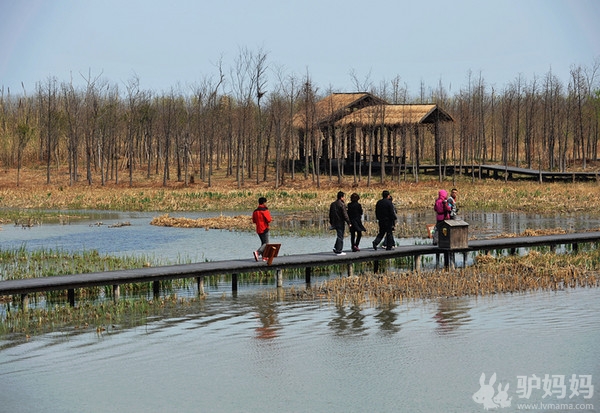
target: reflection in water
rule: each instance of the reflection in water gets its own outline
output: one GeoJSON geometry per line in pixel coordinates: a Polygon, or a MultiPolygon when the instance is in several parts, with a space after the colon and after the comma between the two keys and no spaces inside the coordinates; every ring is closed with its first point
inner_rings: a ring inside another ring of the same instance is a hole
{"type": "Polygon", "coordinates": [[[395,324],[397,317],[396,311],[395,310],[397,306],[391,303],[390,305],[383,307],[379,313],[375,315],[375,319],[379,322],[381,330],[386,333],[394,334],[400,331],[400,327],[395,324]]]}
{"type": "Polygon", "coordinates": [[[341,336],[350,335],[361,335],[366,332],[366,328],[364,325],[364,320],[365,316],[361,313],[362,308],[354,305],[348,308],[347,307],[338,305],[336,308],[336,316],[327,324],[334,330],[336,334],[341,336]]]}
{"type": "Polygon", "coordinates": [[[267,340],[276,338],[278,330],[280,329],[280,325],[277,316],[276,304],[272,303],[268,303],[264,300],[260,300],[256,308],[258,317],[261,325],[256,328],[256,338],[258,339],[267,340]]]}
{"type": "Polygon", "coordinates": [[[468,314],[470,307],[466,298],[440,298],[438,301],[438,310],[433,317],[437,324],[436,332],[441,335],[448,334],[456,330],[461,326],[466,324],[470,321],[470,317],[468,314]]]}
{"type": "MultiPolygon", "coordinates": [[[[146,317],[143,326],[112,325],[100,335],[93,328],[65,330],[8,343],[0,341],[0,378],[2,382],[1,411],[39,411],[42,405],[47,413],[127,411],[161,412],[170,411],[228,412],[233,411],[256,412],[273,411],[298,412],[337,411],[478,412],[482,409],[470,397],[479,388],[478,379],[482,372],[496,373],[503,384],[510,383],[509,394],[516,399],[517,375],[549,374],[571,375],[590,374],[598,378],[598,344],[600,337],[598,289],[575,289],[565,291],[426,301],[379,308],[325,305],[320,301],[266,300],[263,294],[249,291],[236,298],[210,293],[204,300],[166,311],[164,316],[146,317]]],[[[544,390],[537,390],[527,402],[561,402],[553,396],[543,398],[544,390]]],[[[595,391],[593,400],[573,399],[573,403],[600,403],[595,391]]]]}

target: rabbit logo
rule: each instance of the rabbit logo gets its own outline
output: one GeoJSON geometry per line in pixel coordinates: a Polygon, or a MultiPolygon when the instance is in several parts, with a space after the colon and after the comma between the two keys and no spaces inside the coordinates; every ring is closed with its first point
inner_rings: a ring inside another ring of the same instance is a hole
{"type": "Polygon", "coordinates": [[[512,398],[508,399],[508,393],[509,383],[503,389],[501,383],[498,384],[498,394],[496,394],[493,386],[496,381],[496,373],[493,373],[486,385],[485,379],[486,381],[485,373],[482,373],[479,380],[480,388],[472,397],[475,402],[483,405],[485,410],[494,409],[498,407],[504,408],[505,407],[510,407],[512,398]]]}
{"type": "Polygon", "coordinates": [[[511,403],[512,397],[508,398],[508,394],[509,384],[508,382],[503,390],[502,388],[502,384],[500,382],[498,385],[498,393],[492,398],[493,402],[497,404],[502,408],[511,406],[511,403]]]}

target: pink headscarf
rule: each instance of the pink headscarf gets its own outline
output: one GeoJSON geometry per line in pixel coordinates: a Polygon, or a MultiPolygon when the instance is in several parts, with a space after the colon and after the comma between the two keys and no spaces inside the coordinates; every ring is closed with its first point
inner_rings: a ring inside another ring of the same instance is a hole
{"type": "Polygon", "coordinates": [[[442,189],[443,190],[439,190],[438,197],[442,199],[446,199],[448,194],[447,191],[442,189]]]}

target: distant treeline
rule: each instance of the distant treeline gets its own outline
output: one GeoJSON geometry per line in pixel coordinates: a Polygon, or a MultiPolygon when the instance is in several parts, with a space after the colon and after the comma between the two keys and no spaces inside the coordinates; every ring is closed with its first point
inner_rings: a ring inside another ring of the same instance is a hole
{"type": "MultiPolygon", "coordinates": [[[[122,88],[98,77],[88,76],[81,86],[51,78],[39,82],[33,92],[16,94],[2,90],[0,96],[0,161],[6,169],[43,164],[46,168],[46,183],[52,183],[56,169],[68,167],[70,184],[83,179],[90,183],[120,182],[127,179],[133,185],[134,170],[143,170],[149,176],[161,176],[164,185],[172,179],[188,184],[192,179],[210,184],[215,170],[223,170],[241,186],[245,180],[270,181],[278,186],[299,171],[314,173],[310,159],[323,153],[318,134],[303,142],[293,127],[293,115],[308,108],[333,91],[320,91],[307,74],[303,79],[283,75],[269,68],[266,53],[242,53],[229,75],[219,66],[217,76],[208,76],[197,85],[185,92],[177,89],[161,93],[140,89],[138,77],[131,78],[122,88]],[[300,153],[300,146],[309,149],[300,153]]],[[[572,167],[585,169],[589,159],[597,160],[600,120],[600,92],[597,61],[592,67],[573,66],[568,80],[560,80],[552,72],[528,80],[520,76],[501,88],[489,86],[482,76],[470,76],[466,86],[451,96],[444,86],[420,90],[417,97],[411,96],[399,77],[377,87],[372,84],[355,81],[357,91],[367,91],[392,104],[436,103],[454,118],[455,122],[444,125],[437,131],[441,144],[438,159],[445,164],[470,164],[493,163],[564,171],[572,167]]],[[[405,162],[434,162],[436,150],[430,134],[422,133],[407,151],[405,162]]]]}

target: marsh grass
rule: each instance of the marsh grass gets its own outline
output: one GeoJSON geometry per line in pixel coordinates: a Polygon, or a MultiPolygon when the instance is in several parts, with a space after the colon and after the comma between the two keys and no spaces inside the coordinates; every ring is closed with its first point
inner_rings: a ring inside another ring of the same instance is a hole
{"type": "Polygon", "coordinates": [[[96,250],[87,250],[79,252],[70,252],[58,249],[39,249],[30,251],[23,246],[19,248],[6,250],[0,248],[0,280],[7,280],[33,278],[59,275],[78,274],[155,266],[165,264],[152,258],[144,256],[117,257],[99,254],[96,250]]]}
{"type": "Polygon", "coordinates": [[[56,305],[49,308],[35,308],[25,312],[19,311],[9,311],[0,324],[0,334],[10,334],[27,339],[32,335],[50,332],[62,332],[72,334],[88,332],[95,332],[100,335],[109,334],[115,331],[145,324],[154,317],[163,317],[187,311],[192,306],[201,301],[201,297],[181,299],[174,294],[156,299],[139,298],[117,301],[119,302],[108,301],[100,303],[84,302],[75,307],[56,305]]]}
{"type": "Polygon", "coordinates": [[[464,268],[445,271],[413,272],[384,271],[379,273],[365,273],[359,276],[343,277],[325,281],[311,288],[289,290],[289,298],[299,300],[322,300],[339,305],[367,305],[378,306],[401,302],[405,300],[432,299],[443,297],[484,296],[497,294],[520,293],[535,291],[555,291],[578,288],[600,287],[600,249],[596,248],[574,254],[558,254],[533,250],[524,256],[496,256],[489,254],[477,256],[474,265],[464,268]]]}
{"type": "MultiPolygon", "coordinates": [[[[399,210],[431,210],[439,189],[459,188],[459,205],[466,210],[489,212],[507,212],[514,211],[544,213],[589,212],[600,213],[600,202],[597,182],[555,183],[540,183],[529,181],[474,180],[464,176],[449,177],[441,183],[436,177],[421,175],[418,182],[390,177],[383,183],[374,178],[368,187],[366,177],[355,183],[352,176],[343,177],[341,185],[336,178],[321,177],[319,189],[311,177],[305,180],[300,174],[296,179],[286,179],[286,184],[275,189],[272,181],[256,183],[248,179],[240,189],[235,180],[224,175],[224,171],[216,171],[211,188],[201,182],[185,186],[182,182],[170,181],[163,187],[161,176],[154,176],[148,179],[141,171],[136,171],[132,188],[126,183],[101,185],[78,182],[71,186],[63,182],[46,185],[44,171],[36,169],[23,169],[19,188],[15,186],[16,171],[9,170],[0,175],[0,202],[3,206],[25,211],[46,210],[86,210],[151,211],[253,211],[259,196],[266,196],[270,209],[285,212],[303,211],[326,212],[337,191],[342,190],[347,193],[357,192],[361,197],[362,206],[372,211],[383,189],[389,189],[399,210]]],[[[0,211],[0,220],[4,215],[0,211]]]]}

